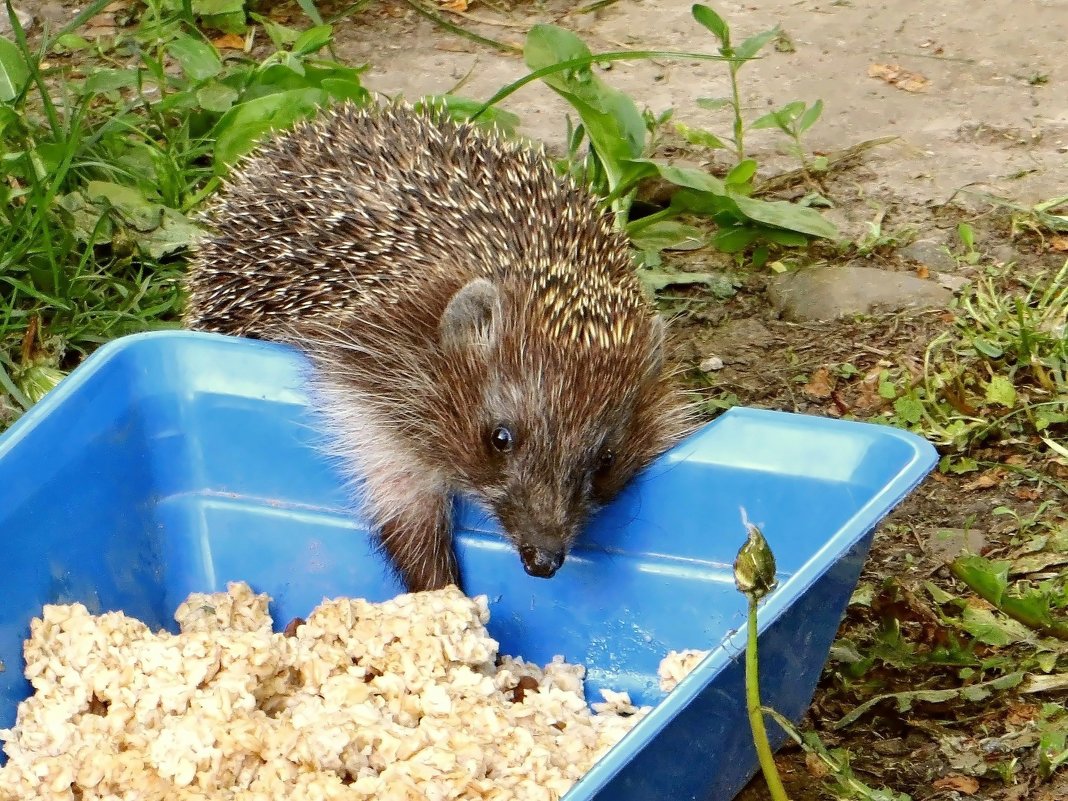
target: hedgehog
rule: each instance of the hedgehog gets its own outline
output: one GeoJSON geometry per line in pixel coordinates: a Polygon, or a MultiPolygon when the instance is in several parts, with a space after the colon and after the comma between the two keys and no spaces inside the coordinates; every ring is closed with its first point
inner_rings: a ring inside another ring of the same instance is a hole
{"type": "Polygon", "coordinates": [[[390,564],[411,593],[463,584],[452,540],[452,507],[457,496],[471,498],[497,519],[531,577],[554,576],[594,512],[613,499],[634,476],[694,429],[694,416],[666,356],[667,326],[635,275],[627,240],[592,191],[557,169],[543,147],[508,136],[494,127],[456,120],[439,107],[392,102],[336,105],[265,139],[236,165],[202,216],[205,232],[190,263],[184,324],[189,329],[290,344],[307,356],[311,404],[321,420],[326,440],[390,564]]]}

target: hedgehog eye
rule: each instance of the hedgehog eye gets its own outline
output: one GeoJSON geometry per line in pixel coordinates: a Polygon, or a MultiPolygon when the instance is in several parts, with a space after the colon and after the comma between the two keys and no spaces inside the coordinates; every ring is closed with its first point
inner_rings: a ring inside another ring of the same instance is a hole
{"type": "Polygon", "coordinates": [[[514,436],[511,430],[505,426],[497,426],[492,432],[490,436],[490,445],[497,451],[503,453],[509,452],[514,448],[515,440],[514,436]]]}
{"type": "Polygon", "coordinates": [[[615,461],[615,454],[613,450],[609,449],[606,449],[601,452],[596,470],[597,472],[602,474],[610,469],[613,465],[615,461]]]}

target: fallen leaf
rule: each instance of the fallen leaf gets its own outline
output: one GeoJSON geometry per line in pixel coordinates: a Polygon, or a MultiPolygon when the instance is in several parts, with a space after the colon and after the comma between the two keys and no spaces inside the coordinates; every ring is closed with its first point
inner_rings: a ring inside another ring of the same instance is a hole
{"type": "Polygon", "coordinates": [[[1050,242],[1050,248],[1055,251],[1060,252],[1068,252],[1068,236],[1059,235],[1051,237],[1050,242]]]}
{"type": "Polygon", "coordinates": [[[864,413],[871,413],[887,404],[887,400],[878,393],[879,382],[877,372],[874,377],[866,377],[859,385],[856,397],[853,398],[853,408],[864,413]]]}
{"type": "Polygon", "coordinates": [[[924,265],[921,265],[916,268],[916,274],[918,278],[927,280],[930,276],[930,271],[928,267],[924,265]]]}
{"type": "Polygon", "coordinates": [[[467,0],[445,0],[440,4],[443,9],[456,12],[466,12],[468,8],[467,0]]]}
{"type": "Polygon", "coordinates": [[[951,774],[933,782],[932,786],[937,789],[950,790],[955,790],[963,793],[967,795],[971,795],[977,792],[979,788],[979,783],[975,778],[956,774],[951,774]]]}
{"type": "Polygon", "coordinates": [[[219,49],[228,49],[243,50],[245,47],[245,39],[237,34],[232,33],[228,33],[212,40],[212,44],[219,49]]]}
{"type": "Polygon", "coordinates": [[[1006,718],[1006,723],[1016,726],[1020,726],[1029,723],[1037,717],[1041,710],[1037,705],[1022,703],[1019,703],[1010,705],[1006,718]]]}
{"type": "Polygon", "coordinates": [[[1013,493],[1016,498],[1022,500],[1038,500],[1041,496],[1041,492],[1035,488],[1029,487],[1018,487],[1013,493]]]}
{"type": "Polygon", "coordinates": [[[991,470],[981,475],[975,479],[962,485],[962,491],[970,491],[978,489],[987,489],[999,485],[1002,479],[1002,472],[995,470],[991,470]]]}
{"type": "Polygon", "coordinates": [[[809,752],[805,754],[805,765],[807,770],[810,775],[817,779],[821,779],[825,777],[829,774],[830,770],[826,763],[815,753],[809,752]]]}
{"type": "Polygon", "coordinates": [[[923,91],[929,86],[930,82],[926,77],[919,73],[912,72],[904,69],[899,65],[871,64],[868,69],[869,77],[880,79],[891,85],[908,92],[918,92],[923,91]]]}
{"type": "Polygon", "coordinates": [[[821,366],[814,371],[810,380],[802,388],[802,392],[811,399],[818,400],[823,400],[831,397],[835,387],[835,380],[831,375],[829,368],[825,366],[821,366]]]}

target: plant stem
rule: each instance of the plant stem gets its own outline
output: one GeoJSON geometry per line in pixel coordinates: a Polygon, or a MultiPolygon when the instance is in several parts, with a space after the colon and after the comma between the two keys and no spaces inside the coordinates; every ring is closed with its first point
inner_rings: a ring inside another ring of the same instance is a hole
{"type": "Polygon", "coordinates": [[[729,66],[729,71],[732,90],[732,101],[734,112],[734,124],[733,128],[736,157],[739,163],[745,159],[744,142],[744,125],[742,117],[740,99],[736,75],[741,64],[732,61],[729,66]]]}
{"type": "Polygon", "coordinates": [[[776,767],[765,729],[759,691],[757,640],[757,615],[758,601],[754,595],[748,595],[748,639],[746,653],[746,690],[747,710],[759,761],[765,780],[774,801],[789,801],[776,767]]]}
{"type": "Polygon", "coordinates": [[[595,63],[659,58],[664,59],[672,58],[717,61],[726,60],[723,56],[698,53],[650,50],[652,51],[617,51],[600,53],[559,62],[536,70],[502,88],[470,116],[470,120],[475,120],[488,109],[526,85],[545,76],[564,71],[585,68],[595,63]]]}
{"type": "Polygon", "coordinates": [[[669,207],[634,221],[630,222],[627,228],[628,233],[632,235],[637,232],[655,223],[672,217],[678,214],[676,210],[669,207]]]}

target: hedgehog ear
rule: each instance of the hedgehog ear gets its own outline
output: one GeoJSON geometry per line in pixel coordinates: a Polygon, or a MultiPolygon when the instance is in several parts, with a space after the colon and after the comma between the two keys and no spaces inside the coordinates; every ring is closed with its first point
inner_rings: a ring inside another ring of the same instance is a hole
{"type": "Polygon", "coordinates": [[[495,343],[501,315],[500,295],[496,286],[487,279],[479,278],[468,283],[453,295],[443,313],[439,324],[441,343],[447,349],[460,350],[474,346],[490,347],[495,343]]]}
{"type": "Polygon", "coordinates": [[[666,323],[660,315],[656,313],[651,320],[650,350],[645,373],[645,381],[654,381],[659,378],[665,364],[666,336],[666,323]]]}

